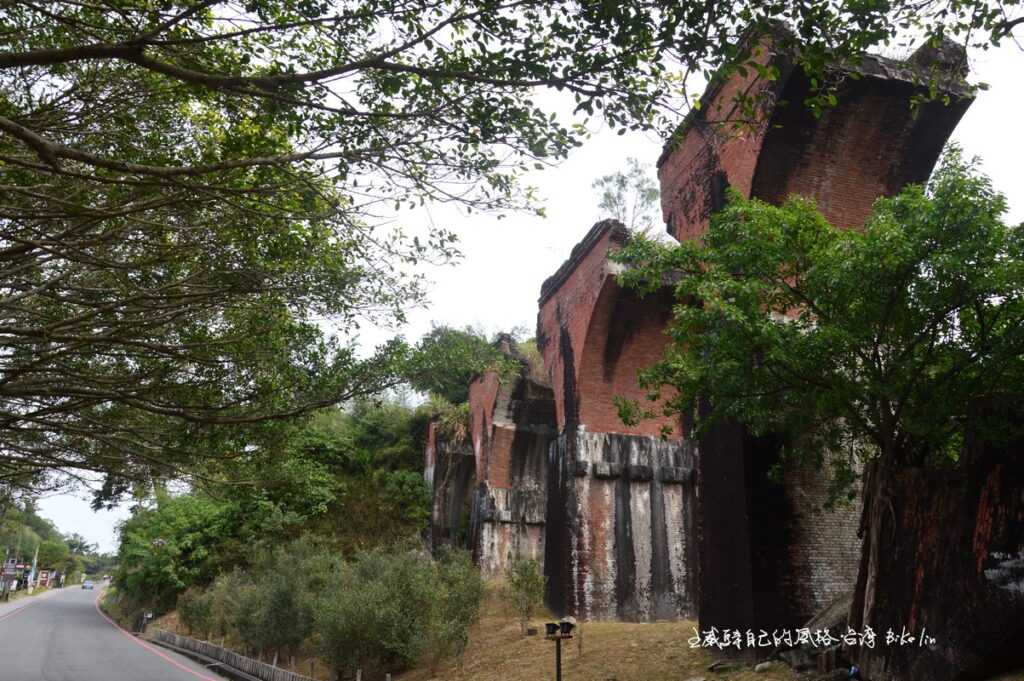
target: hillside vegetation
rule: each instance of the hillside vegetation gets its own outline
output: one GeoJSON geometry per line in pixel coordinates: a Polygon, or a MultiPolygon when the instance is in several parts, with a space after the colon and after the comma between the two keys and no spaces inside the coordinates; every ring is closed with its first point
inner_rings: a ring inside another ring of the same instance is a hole
{"type": "MultiPolygon", "coordinates": [[[[585,622],[579,629],[582,635],[563,643],[563,678],[567,681],[683,681],[702,676],[711,681],[794,681],[800,677],[784,664],[777,663],[766,673],[754,673],[751,664],[735,663],[735,668],[721,673],[708,672],[707,667],[723,657],[712,651],[690,648],[687,642],[692,635],[695,622],[628,623],[613,621],[585,622]]],[[[446,659],[439,664],[427,656],[417,666],[395,677],[398,681],[531,681],[554,678],[554,644],[540,635],[522,636],[519,621],[503,597],[503,584],[489,583],[487,588],[478,622],[470,629],[469,643],[461,659],[446,659]]],[[[278,662],[281,666],[309,675],[311,668],[317,681],[329,681],[328,665],[318,659],[299,657],[278,662]]],[[[175,611],[158,620],[154,626],[184,634],[189,632],[175,611]]],[[[531,619],[531,626],[542,632],[544,622],[553,619],[551,613],[543,612],[531,619]]],[[[1023,681],[1007,677],[999,681],[1023,681]]]]}

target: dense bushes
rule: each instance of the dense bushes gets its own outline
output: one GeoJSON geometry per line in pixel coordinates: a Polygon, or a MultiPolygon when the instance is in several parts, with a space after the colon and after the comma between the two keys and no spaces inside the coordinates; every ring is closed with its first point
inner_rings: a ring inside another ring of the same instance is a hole
{"type": "Polygon", "coordinates": [[[159,492],[141,501],[121,528],[120,567],[115,576],[121,610],[167,612],[176,601],[181,622],[190,634],[224,642],[246,653],[272,660],[284,655],[317,654],[337,670],[397,670],[421,659],[431,664],[462,653],[467,643],[469,625],[476,619],[482,590],[479,574],[466,555],[449,552],[436,561],[416,546],[428,526],[431,492],[422,474],[422,455],[427,424],[433,420],[451,440],[467,437],[468,405],[443,400],[435,394],[457,385],[464,401],[466,377],[501,358],[498,349],[474,333],[437,329],[418,349],[407,378],[414,387],[432,392],[432,400],[415,408],[396,397],[357,400],[339,409],[329,408],[275,431],[274,445],[244,446],[237,457],[210,463],[188,492],[175,495],[159,492]]]}
{"type": "Polygon", "coordinates": [[[339,674],[359,668],[369,675],[376,670],[397,671],[421,660],[435,666],[443,659],[461,655],[467,643],[469,626],[477,619],[482,592],[481,576],[465,553],[448,551],[435,560],[423,551],[407,546],[361,552],[349,560],[341,560],[333,550],[316,547],[308,538],[263,556],[245,574],[237,571],[219,576],[207,590],[188,589],[178,599],[179,618],[191,635],[209,638],[226,638],[247,653],[271,660],[301,653],[316,653],[339,674]]]}
{"type": "Polygon", "coordinates": [[[212,630],[212,598],[206,593],[195,587],[191,587],[180,595],[177,600],[177,608],[180,621],[184,624],[189,635],[198,635],[204,638],[209,638],[212,630]]]}
{"type": "Polygon", "coordinates": [[[360,401],[343,410],[325,410],[301,425],[274,451],[250,450],[221,469],[212,468],[204,484],[184,494],[171,494],[158,488],[152,497],[138,504],[120,530],[119,569],[114,577],[127,609],[165,612],[188,587],[208,587],[218,575],[252,567],[253,558],[306,532],[344,556],[421,535],[429,520],[430,491],[422,476],[422,427],[426,416],[400,404],[360,401]]]}
{"type": "Polygon", "coordinates": [[[401,552],[377,551],[362,554],[338,573],[317,613],[319,637],[318,652],[336,669],[401,669],[420,659],[425,659],[435,668],[442,659],[460,656],[468,641],[469,626],[477,620],[482,591],[481,575],[464,552],[446,551],[435,561],[424,553],[408,550],[401,552]]]}

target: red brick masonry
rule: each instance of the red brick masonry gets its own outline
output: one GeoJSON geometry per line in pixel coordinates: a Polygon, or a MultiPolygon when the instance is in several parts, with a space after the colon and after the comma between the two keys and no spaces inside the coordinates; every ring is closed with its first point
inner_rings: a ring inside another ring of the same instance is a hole
{"type": "MultiPolygon", "coordinates": [[[[858,505],[824,513],[825,477],[821,470],[791,471],[781,484],[768,480],[767,470],[777,458],[777,442],[752,438],[741,427],[725,427],[699,442],[688,440],[678,417],[658,416],[631,428],[620,421],[613,398],[645,399],[636,374],[663,356],[673,302],[669,291],[641,298],[619,286],[609,253],[625,244],[629,233],[616,221],[596,223],[562,265],[541,287],[536,338],[550,385],[543,385],[526,374],[501,380],[494,372],[477,377],[470,387],[471,449],[434,513],[455,523],[456,508],[473,507],[469,541],[485,573],[500,574],[516,556],[543,557],[551,607],[564,614],[644,620],[699,615],[702,624],[741,628],[793,626],[853,587],[861,541],[856,537],[858,505]]],[[[700,107],[685,120],[657,163],[663,212],[669,233],[679,240],[699,238],[731,189],[776,204],[793,194],[811,197],[834,224],[855,229],[868,215],[875,200],[928,177],[949,135],[971,102],[955,53],[947,46],[920,50],[904,63],[871,56],[856,66],[837,70],[839,104],[816,118],[803,103],[810,93],[809,78],[765,38],[753,55],[760,64],[775,67],[777,79],[761,80],[756,71],[708,86],[700,107]],[[949,102],[911,106],[932,66],[947,67],[949,102]],[[744,120],[735,99],[744,92],[759,102],[754,120],[744,120]]],[[[425,466],[436,482],[436,442],[431,440],[425,466]]]]}

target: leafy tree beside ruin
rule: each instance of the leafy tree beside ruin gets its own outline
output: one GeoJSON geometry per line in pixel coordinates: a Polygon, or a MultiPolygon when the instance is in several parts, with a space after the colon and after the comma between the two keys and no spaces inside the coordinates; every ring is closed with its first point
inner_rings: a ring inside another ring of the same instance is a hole
{"type": "MultiPolygon", "coordinates": [[[[702,242],[669,247],[638,239],[621,256],[634,266],[623,275],[624,282],[648,292],[672,279],[679,302],[670,330],[672,341],[662,361],[641,376],[654,394],[667,385],[677,390],[667,407],[690,418],[699,436],[720,424],[740,423],[754,434],[780,436],[787,456],[832,470],[835,493],[852,496],[863,488],[862,554],[851,625],[898,626],[903,620],[926,621],[932,628],[970,623],[929,663],[940,669],[966,668],[1017,624],[1012,598],[978,575],[1015,536],[1016,491],[1020,478],[1019,444],[1024,428],[1020,406],[1024,372],[1024,228],[1006,223],[1006,199],[955,149],[947,153],[927,186],[909,186],[895,197],[879,199],[862,229],[841,230],[828,223],[810,201],[795,196],[779,207],[734,195],[713,220],[702,242]],[[955,615],[941,604],[952,593],[957,603],[955,615]]],[[[622,403],[625,419],[639,418],[644,405],[622,403]]]]}
{"type": "Polygon", "coordinates": [[[423,336],[416,346],[403,372],[411,387],[424,393],[456,405],[467,402],[470,381],[477,375],[491,368],[501,371],[513,369],[513,362],[506,357],[495,343],[491,342],[482,331],[468,327],[463,329],[439,325],[423,336]]]}
{"type": "Polygon", "coordinates": [[[927,187],[911,186],[893,198],[880,199],[863,229],[841,230],[829,224],[810,201],[794,197],[778,207],[732,195],[728,206],[714,217],[703,242],[667,247],[639,240],[622,257],[640,266],[622,275],[625,282],[649,291],[671,272],[680,278],[675,293],[685,304],[677,307],[671,332],[674,340],[664,360],[644,375],[644,383],[653,389],[667,384],[679,389],[669,407],[693,417],[699,430],[720,419],[740,420],[756,434],[787,433],[792,455],[831,457],[843,485],[861,463],[876,461],[883,467],[944,465],[955,462],[970,428],[1006,439],[1010,423],[990,422],[979,405],[1013,404],[1024,376],[1024,231],[1005,223],[1006,200],[955,150],[947,154],[927,187]],[[702,404],[714,405],[708,414],[699,409],[702,404]]]}

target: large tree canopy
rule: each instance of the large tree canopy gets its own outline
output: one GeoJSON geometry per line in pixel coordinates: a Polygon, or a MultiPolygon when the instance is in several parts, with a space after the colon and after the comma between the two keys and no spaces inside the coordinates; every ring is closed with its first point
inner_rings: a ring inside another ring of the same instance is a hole
{"type": "MultiPolygon", "coordinates": [[[[440,398],[454,405],[466,402],[469,397],[469,384],[475,376],[489,369],[493,369],[505,374],[516,371],[520,365],[501,349],[502,337],[498,336],[493,342],[489,341],[483,331],[469,327],[461,329],[444,326],[436,326],[421,339],[403,369],[403,373],[409,385],[422,393],[440,398]]],[[[512,342],[511,336],[507,336],[507,342],[512,342]]]]}
{"type": "Polygon", "coordinates": [[[1019,20],[1004,13],[1013,2],[613,2],[361,0],[10,1],[0,12],[0,481],[39,484],[35,472],[87,470],[108,474],[110,495],[134,478],[186,468],[199,451],[203,456],[232,455],[263,430],[242,427],[378,390],[392,382],[401,347],[393,344],[366,361],[346,344],[366,316],[401,317],[402,310],[423,300],[420,281],[406,272],[421,258],[451,256],[451,235],[441,229],[410,241],[380,227],[386,213],[430,200],[458,201],[482,209],[520,205],[515,173],[531,164],[564,156],[587,132],[555,111],[567,100],[578,114],[599,115],[616,127],[674,127],[688,76],[706,69],[743,67],[742,35],[780,19],[793,25],[799,60],[814,71],[916,27],[929,38],[945,34],[987,44],[1010,33],[1019,20]],[[339,326],[342,342],[328,340],[318,324],[325,317],[339,326]],[[563,96],[537,97],[545,89],[563,96]]]}
{"type": "Polygon", "coordinates": [[[993,416],[1018,403],[1024,372],[1024,228],[1005,224],[1006,199],[954,151],[946,156],[927,187],[910,186],[897,196],[879,200],[862,230],[842,230],[830,225],[807,199],[793,198],[778,207],[733,195],[727,207],[714,217],[702,244],[688,243],[672,248],[638,240],[621,256],[637,265],[622,277],[648,291],[674,275],[680,300],[671,329],[673,341],[663,361],[644,375],[648,386],[656,390],[665,383],[679,389],[669,408],[693,415],[698,429],[723,418],[739,421],[758,433],[788,434],[792,452],[829,458],[837,471],[848,474],[876,458],[889,467],[950,464],[959,456],[969,429],[988,438],[1005,438],[1019,425],[993,416]]]}

